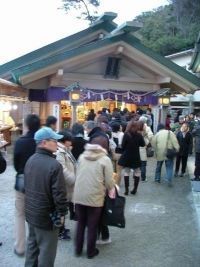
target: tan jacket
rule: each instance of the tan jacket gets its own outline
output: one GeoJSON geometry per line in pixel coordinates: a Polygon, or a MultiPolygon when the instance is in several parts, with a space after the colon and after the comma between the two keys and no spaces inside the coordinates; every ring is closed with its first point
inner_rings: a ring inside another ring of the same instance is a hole
{"type": "Polygon", "coordinates": [[[113,168],[112,163],[110,159],[107,155],[107,152],[101,146],[93,144],[87,144],[85,147],[85,151],[79,158],[77,168],[76,179],[74,193],[74,201],[76,204],[80,204],[93,207],[102,207],[104,204],[104,200],[106,189],[110,190],[114,187],[115,183],[112,177],[113,175],[113,168]]]}
{"type": "Polygon", "coordinates": [[[157,161],[162,161],[167,159],[166,154],[167,148],[175,148],[178,152],[179,150],[179,145],[177,139],[175,135],[172,131],[167,131],[169,130],[162,129],[153,137],[152,142],[151,141],[153,148],[154,146],[157,161]],[[170,133],[168,142],[167,143],[168,136],[168,132],[170,133]]]}
{"type": "Polygon", "coordinates": [[[140,147],[140,155],[141,161],[147,161],[147,155],[146,148],[149,143],[151,143],[151,141],[153,137],[153,133],[150,127],[146,125],[145,124],[145,129],[142,134],[144,138],[145,143],[145,147],[140,147]]]}
{"type": "Polygon", "coordinates": [[[75,180],[76,161],[71,152],[67,150],[65,146],[60,143],[58,143],[58,149],[56,153],[56,158],[61,164],[63,168],[63,172],[65,180],[66,187],[67,193],[67,199],[68,201],[72,201],[73,200],[73,196],[75,180]]]}

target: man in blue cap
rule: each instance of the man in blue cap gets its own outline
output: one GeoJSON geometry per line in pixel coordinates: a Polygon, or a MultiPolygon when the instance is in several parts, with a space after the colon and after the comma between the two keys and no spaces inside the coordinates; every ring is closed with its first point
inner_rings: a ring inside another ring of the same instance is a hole
{"type": "Polygon", "coordinates": [[[55,158],[54,153],[57,149],[57,140],[63,138],[63,135],[58,134],[48,127],[43,127],[35,133],[34,138],[37,144],[36,153],[30,157],[26,164],[24,172],[25,176],[25,211],[26,221],[28,222],[29,232],[26,255],[25,267],[34,266],[44,266],[53,267],[56,255],[58,235],[59,228],[64,222],[64,216],[67,212],[66,195],[66,190],[62,166],[55,158]]]}

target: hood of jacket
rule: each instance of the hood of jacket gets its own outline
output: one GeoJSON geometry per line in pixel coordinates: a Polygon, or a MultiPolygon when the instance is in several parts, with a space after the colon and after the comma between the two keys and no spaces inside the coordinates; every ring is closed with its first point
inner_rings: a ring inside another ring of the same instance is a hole
{"type": "Polygon", "coordinates": [[[67,149],[64,145],[59,142],[57,142],[57,149],[59,152],[66,153],[67,149]]]}
{"type": "Polygon", "coordinates": [[[83,152],[83,157],[88,160],[95,161],[104,156],[107,155],[107,151],[100,146],[101,145],[93,144],[86,144],[84,154],[83,152]]]}

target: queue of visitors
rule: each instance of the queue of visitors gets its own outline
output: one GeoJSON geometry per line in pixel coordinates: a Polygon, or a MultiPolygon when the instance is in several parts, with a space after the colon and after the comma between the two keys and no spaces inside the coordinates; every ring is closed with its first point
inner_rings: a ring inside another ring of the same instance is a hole
{"type": "Polygon", "coordinates": [[[180,114],[172,122],[170,114],[167,115],[165,125],[160,123],[154,135],[154,118],[150,108],[145,112],[139,109],[136,113],[131,113],[126,109],[122,112],[115,108],[112,114],[105,108],[97,114],[92,109],[88,115],[88,120],[83,124],[76,123],[69,129],[64,129],[57,133],[57,121],[55,117],[49,116],[44,127],[40,127],[40,120],[38,116],[33,114],[26,116],[27,133],[16,141],[14,152],[14,165],[16,172],[16,179],[15,188],[16,194],[15,205],[16,209],[15,220],[15,236],[14,253],[18,256],[26,256],[25,267],[38,266],[54,266],[58,240],[70,240],[71,236],[68,221],[67,210],[69,210],[69,219],[77,222],[74,254],[79,257],[83,254],[84,236],[87,226],[87,256],[90,260],[100,253],[96,245],[112,243],[108,227],[104,219],[104,202],[106,194],[115,198],[116,192],[122,185],[123,179],[125,188],[124,195],[136,195],[140,180],[147,183],[146,167],[148,163],[148,148],[150,148],[157,160],[154,179],[155,183],[162,183],[161,171],[163,163],[165,163],[166,171],[165,181],[169,187],[173,186],[173,177],[185,176],[188,156],[193,152],[193,137],[195,141],[195,182],[200,180],[200,119],[195,120],[193,114],[186,116],[180,114]],[[25,219],[28,223],[29,233],[27,243],[25,239],[25,219]],[[133,178],[133,189],[129,191],[129,179],[133,178]]]}

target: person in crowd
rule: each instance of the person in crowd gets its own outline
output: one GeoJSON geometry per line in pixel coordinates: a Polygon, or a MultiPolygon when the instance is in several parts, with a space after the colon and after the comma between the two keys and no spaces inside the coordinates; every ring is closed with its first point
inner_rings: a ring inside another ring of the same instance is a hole
{"type": "Polygon", "coordinates": [[[119,165],[123,167],[124,174],[125,192],[124,194],[127,195],[129,194],[129,178],[132,168],[134,171],[134,187],[132,191],[131,190],[131,194],[136,194],[139,183],[141,172],[140,168],[141,166],[141,162],[139,150],[140,147],[144,147],[145,145],[144,139],[142,135],[138,132],[138,122],[133,120],[132,120],[128,123],[122,142],[122,154],[118,162],[119,165]]]}
{"type": "Polygon", "coordinates": [[[87,142],[84,138],[84,128],[82,124],[78,123],[74,123],[71,130],[72,130],[73,139],[72,144],[72,149],[71,151],[75,159],[77,160],[82,153],[83,153],[84,149],[84,147],[87,142]]]}
{"type": "Polygon", "coordinates": [[[87,121],[84,123],[85,135],[85,139],[88,140],[89,138],[89,136],[88,136],[92,130],[96,127],[97,127],[97,123],[94,121],[87,121]]]}
{"type": "Polygon", "coordinates": [[[192,140],[192,135],[189,131],[189,127],[187,123],[184,123],[179,131],[176,136],[180,147],[176,157],[175,178],[176,177],[177,177],[179,172],[180,164],[181,163],[182,165],[180,177],[183,177],[185,173],[187,165],[187,161],[192,140]]]}
{"type": "Polygon", "coordinates": [[[169,114],[167,114],[165,122],[165,128],[166,130],[170,130],[171,128],[170,124],[171,126],[171,115],[169,114]]]}
{"type": "MultiPolygon", "coordinates": [[[[189,130],[191,134],[195,126],[195,117],[194,113],[190,113],[189,116],[189,122],[188,120],[189,130]]],[[[189,151],[189,155],[192,155],[193,153],[193,137],[192,135],[192,139],[189,151]]]]}
{"type": "Polygon", "coordinates": [[[56,159],[54,154],[57,150],[57,140],[64,138],[48,127],[44,127],[35,133],[34,138],[37,144],[36,153],[30,157],[26,164],[24,171],[25,177],[25,190],[26,194],[25,201],[25,214],[29,229],[29,234],[27,244],[25,267],[36,266],[44,266],[53,267],[56,255],[59,227],[62,227],[67,210],[66,189],[62,166],[56,159]]]}
{"type": "MultiPolygon", "coordinates": [[[[61,164],[63,168],[63,172],[65,180],[67,195],[67,199],[69,207],[70,216],[70,220],[74,220],[75,218],[75,213],[73,201],[73,196],[75,180],[76,163],[76,159],[74,157],[71,152],[72,143],[73,137],[72,139],[72,135],[69,131],[65,130],[66,131],[61,131],[57,134],[63,135],[63,138],[59,139],[57,145],[58,145],[58,149],[56,153],[56,158],[61,164]]],[[[59,235],[59,239],[64,240],[70,240],[69,229],[66,229],[64,225],[63,226],[60,230],[59,235]]]]}
{"type": "Polygon", "coordinates": [[[166,157],[167,149],[171,149],[174,148],[178,153],[179,149],[179,145],[177,139],[175,135],[172,131],[168,130],[166,130],[164,124],[160,123],[158,126],[158,131],[154,137],[152,139],[152,146],[154,147],[157,161],[157,164],[155,174],[155,182],[160,183],[161,179],[161,171],[163,163],[164,162],[165,162],[166,170],[166,180],[168,184],[168,186],[172,186],[173,169],[174,163],[174,159],[169,159],[166,157]]]}
{"type": "Polygon", "coordinates": [[[121,114],[122,116],[122,121],[126,121],[124,122],[130,121],[130,113],[128,109],[126,108],[124,108],[121,114]]]}
{"type": "Polygon", "coordinates": [[[175,118],[174,119],[174,123],[179,123],[179,116],[183,115],[182,114],[182,110],[178,110],[175,118]]]}
{"type": "Polygon", "coordinates": [[[154,132],[154,116],[152,112],[152,109],[151,108],[147,108],[146,113],[148,115],[151,117],[151,125],[149,125],[151,128],[152,132],[154,132]]]}
{"type": "MultiPolygon", "coordinates": [[[[194,138],[195,142],[194,140],[195,152],[195,163],[194,178],[191,179],[194,181],[200,181],[200,121],[199,119],[196,123],[196,124],[192,132],[192,134],[194,138]]],[[[199,114],[198,113],[197,118],[199,118],[199,114]]]]}
{"type": "Polygon", "coordinates": [[[110,122],[109,123],[109,124],[111,127],[113,123],[117,123],[121,124],[122,120],[122,116],[121,116],[120,112],[114,112],[116,113],[112,114],[112,117],[110,122]]]}
{"type": "Polygon", "coordinates": [[[147,124],[147,118],[145,116],[141,116],[138,123],[139,123],[139,131],[142,135],[144,139],[145,143],[145,147],[140,147],[140,151],[141,165],[141,181],[145,182],[146,181],[147,181],[146,175],[147,157],[147,150],[146,150],[148,145],[150,145],[153,135],[153,133],[151,129],[147,124]]]}
{"type": "Polygon", "coordinates": [[[98,116],[97,121],[96,119],[97,124],[104,123],[108,124],[109,122],[109,120],[108,115],[104,115],[107,113],[100,113],[102,114],[98,116]]]}
{"type": "Polygon", "coordinates": [[[139,117],[143,115],[144,113],[144,112],[141,108],[137,108],[136,113],[139,117]]]}
{"type": "Polygon", "coordinates": [[[184,115],[180,115],[179,117],[179,121],[177,122],[174,121],[174,124],[171,124],[171,131],[175,133],[175,135],[176,135],[185,121],[185,119],[184,115]]]}
{"type": "Polygon", "coordinates": [[[102,115],[102,111],[98,110],[100,111],[97,111],[94,121],[97,122],[98,122],[99,117],[102,115]]]}
{"type": "Polygon", "coordinates": [[[24,256],[25,252],[25,240],[26,236],[25,225],[25,209],[24,205],[25,201],[23,178],[24,170],[25,165],[28,159],[35,153],[36,145],[34,138],[34,134],[40,127],[40,119],[37,115],[33,114],[29,114],[25,120],[25,124],[27,129],[27,133],[19,138],[16,142],[14,148],[13,156],[14,166],[16,172],[15,187],[15,234],[14,253],[18,256],[24,256]],[[21,180],[23,182],[20,182],[20,178],[21,180]]]}
{"type": "Polygon", "coordinates": [[[111,127],[112,127],[112,137],[116,145],[116,147],[114,153],[111,155],[113,156],[112,158],[114,166],[114,170],[117,174],[117,184],[120,185],[121,181],[121,166],[118,165],[118,161],[122,153],[122,142],[124,134],[121,130],[120,124],[118,123],[113,123],[111,127]]]}
{"type": "Polygon", "coordinates": [[[57,118],[56,117],[51,115],[52,116],[48,116],[46,120],[46,124],[45,122],[46,127],[50,127],[52,130],[56,131],[57,129],[57,118]]]}
{"type": "Polygon", "coordinates": [[[121,131],[124,133],[126,131],[127,123],[129,122],[122,122],[121,125],[121,131]]]}
{"type": "Polygon", "coordinates": [[[94,113],[94,109],[91,109],[87,117],[87,121],[94,121],[96,116],[95,111],[94,113]]]}
{"type": "MultiPolygon", "coordinates": [[[[6,161],[3,156],[1,150],[0,152],[0,174],[2,174],[6,169],[7,165],[6,161]]],[[[0,242],[0,246],[2,246],[2,242],[0,242]]]]}
{"type": "Polygon", "coordinates": [[[108,144],[108,138],[104,134],[100,135],[93,136],[93,137],[89,144],[86,145],[84,153],[80,156],[77,167],[77,171],[74,194],[74,200],[75,204],[78,223],[77,224],[77,228],[75,242],[75,254],[79,257],[82,253],[84,241],[84,236],[86,225],[88,229],[87,236],[87,257],[90,259],[98,255],[99,251],[96,247],[96,242],[98,226],[104,204],[105,193],[106,189],[108,190],[112,189],[116,185],[112,177],[113,171],[112,163],[110,159],[107,154],[108,144]]]}

